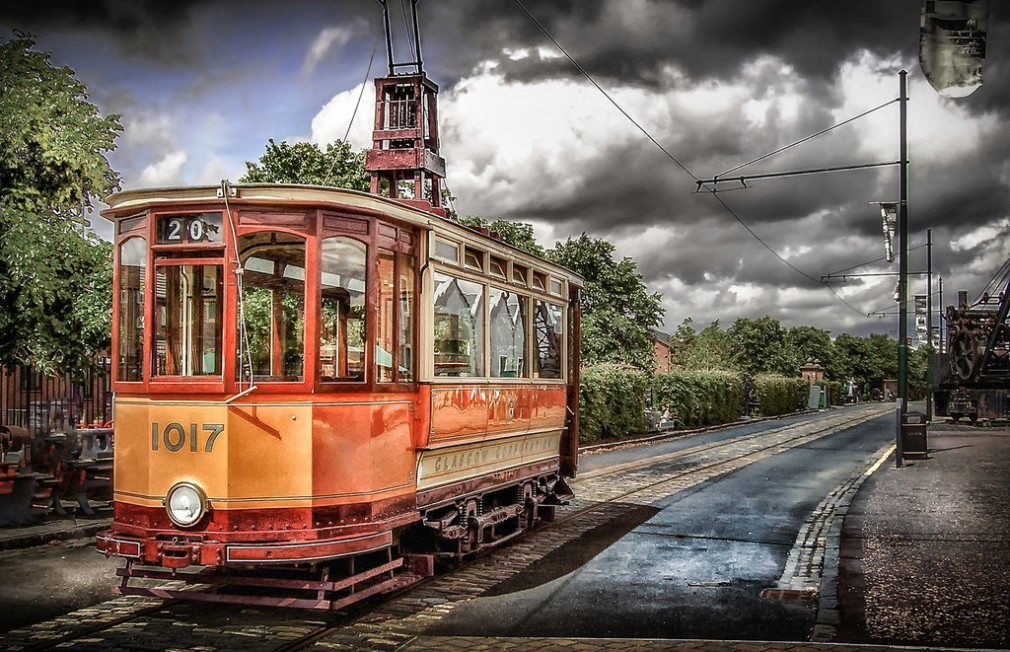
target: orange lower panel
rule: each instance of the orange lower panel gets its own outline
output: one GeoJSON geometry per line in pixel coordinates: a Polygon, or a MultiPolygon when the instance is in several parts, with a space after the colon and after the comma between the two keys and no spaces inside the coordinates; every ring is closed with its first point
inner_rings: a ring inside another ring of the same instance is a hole
{"type": "Polygon", "coordinates": [[[225,559],[228,563],[306,562],[365,553],[386,548],[392,544],[392,532],[384,531],[372,535],[328,541],[319,541],[282,545],[273,544],[255,545],[230,545],[225,547],[225,559]]]}
{"type": "Polygon", "coordinates": [[[292,542],[276,541],[255,543],[229,544],[218,541],[168,541],[152,539],[142,539],[111,531],[100,532],[96,537],[96,549],[106,554],[126,557],[141,564],[160,566],[168,568],[185,568],[192,565],[219,566],[234,564],[302,563],[319,561],[361,554],[388,548],[392,543],[392,533],[387,530],[371,534],[333,539],[292,542]]]}

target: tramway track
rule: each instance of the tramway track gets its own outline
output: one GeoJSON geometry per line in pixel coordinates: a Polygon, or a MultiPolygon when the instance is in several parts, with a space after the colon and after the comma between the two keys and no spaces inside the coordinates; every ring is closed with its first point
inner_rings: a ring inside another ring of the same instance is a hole
{"type": "MultiPolygon", "coordinates": [[[[680,484],[674,491],[702,482],[786,449],[804,444],[882,416],[890,410],[871,406],[856,413],[850,412],[815,421],[788,425],[719,442],[701,445],[673,454],[645,460],[640,463],[620,465],[583,476],[576,484],[577,496],[608,478],[621,478],[621,483],[626,484],[628,474],[646,469],[667,466],[681,460],[690,464],[691,457],[710,455],[720,450],[729,453],[725,459],[703,462],[653,481],[642,482],[630,489],[616,492],[600,501],[579,498],[554,521],[536,528],[518,542],[502,550],[490,550],[479,554],[453,572],[427,579],[422,585],[411,586],[411,595],[424,590],[433,605],[444,599],[448,611],[452,603],[451,585],[478,583],[482,592],[508,581],[535,561],[577,540],[588,531],[619,518],[628,511],[628,503],[651,502],[652,494],[668,496],[670,486],[680,484]],[[758,444],[741,456],[731,449],[749,444],[758,444]],[[479,579],[488,580],[486,571],[493,568],[496,577],[479,585],[479,579]]],[[[369,644],[375,634],[373,622],[385,622],[380,639],[407,641],[421,633],[425,623],[438,616],[420,608],[413,615],[422,614],[415,622],[403,617],[403,608],[394,606],[397,601],[391,597],[370,612],[370,623],[362,629],[352,626],[349,631],[342,625],[333,625],[280,648],[286,652],[310,648],[317,642],[339,634],[343,643],[362,649],[385,649],[380,645],[369,644]],[[392,608],[384,614],[387,605],[392,608]]],[[[455,596],[456,603],[473,597],[472,591],[455,596]]],[[[423,598],[413,601],[419,605],[427,604],[423,598]]]]}
{"type": "MultiPolygon", "coordinates": [[[[291,611],[275,622],[269,610],[253,610],[266,615],[255,626],[270,633],[270,642],[249,640],[248,651],[263,649],[290,652],[306,649],[332,637],[354,641],[354,647],[379,650],[388,648],[371,640],[410,640],[430,621],[432,605],[444,605],[445,610],[509,580],[543,557],[627,513],[630,505],[650,504],[676,492],[778,453],[887,414],[880,406],[870,406],[857,412],[849,410],[826,418],[781,426],[638,461],[621,464],[584,474],[575,482],[576,498],[568,507],[560,508],[555,521],[538,526],[515,543],[476,554],[452,570],[414,583],[400,590],[377,596],[331,614],[306,613],[304,617],[291,618],[291,611]]],[[[116,646],[117,636],[128,636],[135,644],[139,638],[157,638],[162,622],[195,620],[194,628],[206,633],[220,626],[220,637],[232,635],[228,627],[210,622],[234,612],[211,608],[202,603],[168,600],[136,602],[136,598],[114,600],[130,611],[90,625],[67,625],[68,632],[57,634],[51,627],[45,638],[20,641],[6,648],[30,652],[59,646],[98,650],[116,646]],[[126,632],[105,638],[101,634],[119,628],[126,632]]]]}
{"type": "MultiPolygon", "coordinates": [[[[578,501],[589,500],[595,494],[600,502],[627,501],[637,495],[670,484],[675,484],[693,476],[709,478],[745,465],[778,451],[791,448],[885,415],[890,411],[887,407],[871,405],[855,413],[848,411],[822,419],[790,424],[721,441],[713,442],[653,457],[624,463],[600,469],[583,474],[573,483],[578,501]],[[608,482],[595,482],[590,485],[588,481],[611,477],[621,475],[621,486],[640,479],[634,488],[607,492],[608,482]],[[679,466],[682,470],[666,473],[659,479],[651,479],[657,467],[672,468],[679,466]],[[728,450],[730,456],[720,459],[711,459],[728,450]],[[692,460],[698,460],[698,464],[691,464],[692,460]]],[[[575,518],[581,511],[567,513],[564,518],[575,518]]],[[[582,509],[591,509],[593,505],[588,505],[582,509]]]]}

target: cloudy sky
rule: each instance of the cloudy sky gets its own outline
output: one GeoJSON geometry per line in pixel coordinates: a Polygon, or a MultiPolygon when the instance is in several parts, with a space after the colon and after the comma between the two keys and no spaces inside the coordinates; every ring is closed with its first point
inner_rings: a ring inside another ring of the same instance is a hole
{"type": "MultiPolygon", "coordinates": [[[[1010,22],[1004,2],[990,2],[984,86],[966,99],[943,99],[926,82],[918,63],[920,0],[423,0],[419,6],[425,72],[440,86],[442,150],[458,213],[531,222],[544,246],[583,233],[614,242],[619,256],[633,257],[650,290],[662,294],[669,333],[688,316],[699,330],[717,318],[725,328],[739,317],[773,316],[787,326],[809,324],[840,333],[897,335],[894,264],[886,264],[878,202],[897,199],[897,167],[754,181],[744,190],[696,194],[696,179],[708,179],[899,97],[899,70],[909,71],[909,271],[926,270],[926,229],[932,229],[934,274],[943,277],[945,303],[961,288],[976,296],[1010,253],[1010,22]],[[844,270],[865,275],[827,288],[820,278],[844,270]],[[606,94],[589,82],[523,9],[582,66],[606,94]]],[[[110,160],[129,187],[236,181],[263,153],[268,139],[325,143],[348,135],[356,149],[370,146],[372,92],[362,81],[386,72],[380,5],[374,0],[201,1],[55,0],[42,3],[5,3],[0,10],[0,34],[7,39],[15,28],[30,32],[55,64],[73,68],[103,113],[120,113],[125,129],[110,160]]],[[[734,174],[755,174],[898,160],[898,103],[734,174]]],[[[909,294],[926,293],[925,277],[913,276],[909,294]]],[[[96,217],[96,231],[108,234],[108,225],[96,217]]]]}

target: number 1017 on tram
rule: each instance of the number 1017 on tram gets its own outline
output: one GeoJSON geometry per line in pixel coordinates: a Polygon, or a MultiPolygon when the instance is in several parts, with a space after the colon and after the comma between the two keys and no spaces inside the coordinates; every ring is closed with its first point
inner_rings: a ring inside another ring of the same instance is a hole
{"type": "Polygon", "coordinates": [[[112,196],[105,214],[116,226],[114,326],[115,451],[114,520],[97,538],[98,551],[127,558],[118,592],[334,609],[431,573],[438,557],[459,557],[521,534],[571,495],[563,479],[574,474],[577,462],[579,277],[563,268],[509,246],[496,238],[388,198],[346,190],[292,185],[221,186],[127,191],[112,196]],[[214,592],[172,591],[136,586],[131,579],[167,577],[228,586],[214,592]],[[256,585],[256,598],[233,588],[256,585]]]}

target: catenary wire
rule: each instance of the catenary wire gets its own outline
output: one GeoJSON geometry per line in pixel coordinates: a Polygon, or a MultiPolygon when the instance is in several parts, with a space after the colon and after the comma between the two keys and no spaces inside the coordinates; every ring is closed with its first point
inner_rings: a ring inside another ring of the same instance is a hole
{"type": "MultiPolygon", "coordinates": [[[[530,12],[521,0],[512,0],[531,21],[564,55],[575,68],[627,119],[651,142],[695,181],[699,178],[652,136],[648,131],[620,106],[614,98],[604,90],[584,68],[530,12]]],[[[827,288],[841,303],[857,314],[864,315],[863,311],[857,309],[847,302],[831,287],[796,267],[777,252],[755,233],[753,229],[715,193],[711,193],[718,202],[750,235],[776,258],[796,273],[812,282],[827,288]]],[[[846,121],[849,122],[890,104],[893,100],[846,121]]],[[[815,134],[806,138],[808,140],[820,134],[815,134]]],[[[788,149],[791,145],[782,149],[788,149]]]]}
{"type": "Polygon", "coordinates": [[[893,99],[878,106],[817,132],[755,159],[732,168],[716,176],[718,178],[749,166],[758,162],[762,161],[815,138],[828,132],[866,116],[878,110],[882,109],[899,100],[893,99]]]}

